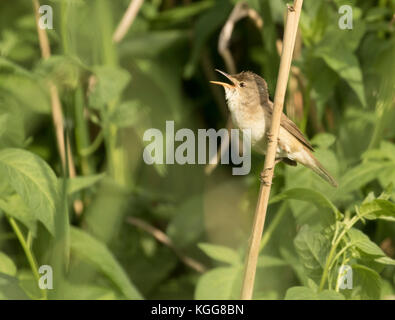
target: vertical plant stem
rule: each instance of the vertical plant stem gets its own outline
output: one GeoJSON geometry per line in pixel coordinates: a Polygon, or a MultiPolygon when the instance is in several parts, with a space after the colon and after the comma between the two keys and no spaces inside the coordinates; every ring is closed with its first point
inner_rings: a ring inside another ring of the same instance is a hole
{"type": "MultiPolygon", "coordinates": [[[[109,123],[107,116],[109,114],[115,109],[118,103],[117,99],[109,103],[105,112],[102,116],[105,124],[104,133],[110,174],[116,182],[122,186],[127,186],[127,179],[125,151],[119,143],[119,129],[114,125],[109,123]]],[[[103,58],[103,63],[106,65],[115,67],[119,65],[118,57],[116,51],[116,49],[112,41],[112,31],[113,29],[111,12],[108,1],[100,0],[97,2],[98,8],[98,16],[102,17],[101,27],[103,58]]]]}
{"type": "Polygon", "coordinates": [[[296,35],[296,31],[298,26],[303,0],[295,0],[293,7],[288,7],[287,16],[283,40],[283,48],[281,57],[274,102],[274,107],[266,157],[264,167],[262,174],[265,177],[261,183],[260,188],[258,201],[255,214],[250,242],[248,248],[241,293],[241,299],[246,300],[252,299],[258,257],[260,246],[266,215],[274,169],[278,135],[280,126],[280,122],[285,96],[296,35]]]}
{"type": "MultiPolygon", "coordinates": [[[[92,162],[88,156],[82,156],[80,152],[83,148],[88,148],[90,144],[89,129],[84,116],[84,99],[82,85],[81,83],[75,90],[74,99],[75,129],[76,146],[78,153],[81,157],[81,170],[83,175],[93,174],[95,170],[94,170],[92,162]]],[[[69,55],[74,55],[75,53],[74,47],[70,45],[70,37],[68,31],[69,5],[69,1],[62,1],[61,6],[61,35],[62,43],[64,54],[69,55]]]]}
{"type": "MultiPolygon", "coordinates": [[[[51,100],[52,113],[53,121],[56,133],[57,142],[58,148],[62,163],[63,169],[65,169],[66,165],[66,159],[65,152],[66,148],[64,142],[64,131],[62,109],[57,89],[55,85],[51,82],[49,85],[51,100]]],[[[35,17],[37,30],[42,57],[44,60],[48,59],[51,55],[49,43],[47,34],[45,30],[40,28],[39,23],[39,9],[40,5],[38,0],[32,0],[33,4],[35,17]]],[[[69,152],[69,157],[67,160],[69,163],[69,173],[71,177],[75,177],[75,170],[74,163],[71,152],[69,152]]],[[[71,148],[68,144],[67,148],[71,148]]]]}
{"type": "Polygon", "coordinates": [[[76,145],[78,153],[81,157],[81,170],[83,175],[89,175],[94,173],[95,171],[91,158],[87,155],[83,154],[82,150],[89,148],[90,144],[89,129],[84,115],[85,109],[84,104],[83,89],[79,86],[75,92],[75,97],[74,101],[75,107],[75,119],[76,123],[75,127],[76,141],[76,145]]]}
{"type": "MultiPolygon", "coordinates": [[[[18,225],[14,219],[15,218],[9,217],[11,216],[6,215],[7,218],[20,243],[25,254],[30,267],[32,271],[34,277],[38,285],[40,278],[40,276],[38,272],[38,268],[37,263],[32,251],[31,252],[31,247],[27,241],[25,239],[18,225]]],[[[47,299],[47,295],[46,290],[41,290],[42,294],[42,299],[45,300],[47,299]]]]}

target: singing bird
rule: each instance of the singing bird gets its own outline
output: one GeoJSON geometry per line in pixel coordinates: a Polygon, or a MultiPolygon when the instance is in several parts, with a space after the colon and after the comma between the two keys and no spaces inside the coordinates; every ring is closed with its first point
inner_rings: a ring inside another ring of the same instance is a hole
{"type": "MultiPolygon", "coordinates": [[[[251,129],[251,143],[254,150],[262,154],[266,153],[267,144],[270,127],[272,120],[273,104],[269,97],[267,84],[265,80],[253,72],[245,71],[235,75],[230,75],[220,70],[215,70],[230,80],[231,83],[220,82],[216,81],[210,81],[211,83],[220,85],[224,88],[227,102],[234,125],[240,129],[251,129]]],[[[283,113],[281,119],[276,156],[276,162],[282,161],[286,164],[296,166],[298,162],[311,169],[330,184],[334,187],[338,186],[337,182],[313,155],[313,147],[294,123],[283,113]]]]}

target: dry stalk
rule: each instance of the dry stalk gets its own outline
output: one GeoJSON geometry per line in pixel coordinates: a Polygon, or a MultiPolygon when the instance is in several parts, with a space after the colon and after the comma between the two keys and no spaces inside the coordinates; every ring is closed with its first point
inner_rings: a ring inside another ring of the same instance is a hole
{"type": "Polygon", "coordinates": [[[303,0],[294,0],[293,6],[287,8],[287,17],[283,40],[283,46],[274,101],[274,108],[273,112],[266,157],[262,174],[265,178],[261,183],[257,205],[246,260],[241,293],[241,299],[246,300],[252,299],[259,250],[264,226],[273,175],[275,163],[275,159],[280,122],[286,91],[295,41],[303,0]]]}
{"type": "MultiPolygon", "coordinates": [[[[75,177],[76,173],[68,137],[66,140],[67,144],[68,163],[66,167],[66,157],[65,138],[62,108],[57,88],[50,80],[48,84],[49,88],[51,101],[52,117],[55,130],[58,150],[61,159],[62,167],[65,173],[67,166],[69,177],[71,178],[75,177]]],[[[42,57],[44,60],[48,59],[51,55],[48,37],[45,29],[41,29],[39,25],[39,9],[40,5],[38,0],[33,0],[33,5],[40,48],[42,57]]],[[[74,209],[77,215],[83,211],[83,204],[81,200],[74,200],[74,209]]]]}
{"type": "Polygon", "coordinates": [[[116,30],[113,35],[113,42],[118,43],[122,40],[133,23],[144,1],[145,0],[131,0],[129,5],[116,30]]]}
{"type": "Polygon", "coordinates": [[[208,269],[203,265],[197,261],[192,258],[185,255],[177,248],[169,237],[165,233],[142,220],[134,217],[128,217],[127,222],[132,225],[138,227],[143,230],[150,234],[158,241],[162,243],[174,251],[174,252],[180,259],[184,264],[193,269],[199,273],[203,273],[208,269]]]}

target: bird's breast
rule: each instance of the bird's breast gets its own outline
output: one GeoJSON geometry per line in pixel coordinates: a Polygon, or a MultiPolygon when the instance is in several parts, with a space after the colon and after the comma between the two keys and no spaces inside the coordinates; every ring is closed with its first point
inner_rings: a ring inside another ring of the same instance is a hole
{"type": "Polygon", "coordinates": [[[254,145],[263,139],[264,139],[267,127],[267,120],[265,116],[263,108],[259,105],[254,106],[238,103],[237,99],[228,99],[228,105],[231,115],[233,123],[237,128],[242,129],[251,129],[251,141],[252,145],[254,145]]]}

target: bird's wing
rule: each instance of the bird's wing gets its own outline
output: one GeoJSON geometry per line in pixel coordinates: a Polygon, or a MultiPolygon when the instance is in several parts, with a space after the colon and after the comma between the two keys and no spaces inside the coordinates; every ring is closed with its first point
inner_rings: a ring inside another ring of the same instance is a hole
{"type": "MultiPolygon", "coordinates": [[[[291,120],[283,113],[282,113],[280,125],[290,133],[296,138],[311,151],[314,151],[313,147],[307,139],[292,120],[291,120]]],[[[273,111],[273,102],[269,101],[270,110],[269,111],[271,114],[273,111]]]]}
{"type": "Polygon", "coordinates": [[[293,122],[283,113],[281,117],[281,126],[289,132],[301,142],[309,149],[314,152],[314,150],[312,146],[303,134],[299,129],[294,122],[293,122]]]}

